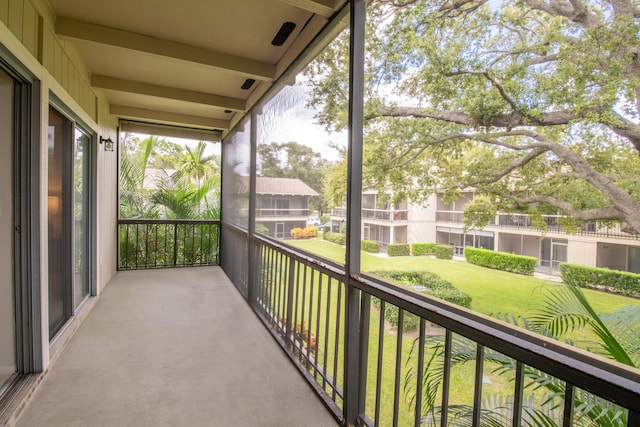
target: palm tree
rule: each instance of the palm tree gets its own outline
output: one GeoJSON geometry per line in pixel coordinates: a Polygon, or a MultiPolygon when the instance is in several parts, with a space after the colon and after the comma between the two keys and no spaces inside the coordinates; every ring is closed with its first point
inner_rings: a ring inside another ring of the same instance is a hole
{"type": "MultiPolygon", "coordinates": [[[[509,323],[543,335],[549,338],[572,343],[568,337],[576,331],[588,332],[596,338],[586,343],[588,349],[609,359],[634,367],[640,367],[640,306],[626,306],[609,315],[598,315],[580,289],[573,285],[565,284],[564,288],[551,291],[540,308],[529,317],[500,313],[496,317],[509,323]]],[[[532,367],[527,366],[524,373],[529,382],[524,386],[531,391],[529,399],[523,403],[523,425],[554,427],[562,424],[561,410],[564,401],[565,383],[532,367]]],[[[422,376],[425,392],[422,411],[424,415],[423,426],[440,425],[441,408],[437,406],[436,398],[443,381],[444,369],[444,336],[425,337],[425,366],[422,376]]],[[[628,425],[626,410],[587,392],[577,390],[574,399],[574,425],[615,427],[628,425]]],[[[512,424],[510,418],[514,399],[494,396],[483,405],[481,425],[486,426],[499,426],[512,424]]],[[[463,337],[455,336],[451,343],[451,365],[456,366],[475,361],[477,344],[463,337]]],[[[513,359],[487,348],[483,358],[495,365],[494,373],[503,376],[513,376],[517,365],[513,359]]],[[[416,338],[406,364],[411,366],[405,378],[405,392],[411,403],[415,401],[416,364],[418,341],[416,338]]],[[[458,405],[448,408],[450,426],[471,426],[473,407],[466,405],[458,405]]]]}
{"type": "Polygon", "coordinates": [[[155,204],[164,208],[167,217],[175,219],[219,219],[220,215],[219,201],[220,189],[220,181],[219,176],[212,176],[207,178],[196,187],[185,173],[178,171],[166,179],[158,182],[157,187],[157,191],[152,194],[151,201],[155,204]]]}
{"type": "Polygon", "coordinates": [[[155,136],[149,136],[136,144],[138,149],[134,150],[127,149],[127,143],[123,144],[123,149],[120,168],[120,216],[124,218],[148,217],[156,217],[157,215],[155,208],[149,201],[148,195],[144,191],[144,182],[147,170],[147,165],[150,157],[153,153],[154,149],[161,139],[155,136]]]}
{"type": "Polygon", "coordinates": [[[180,160],[181,170],[186,174],[189,179],[195,180],[199,187],[208,177],[209,177],[216,172],[216,166],[213,160],[217,157],[213,155],[205,156],[206,143],[200,140],[194,149],[188,146],[185,147],[184,158],[180,160]]]}

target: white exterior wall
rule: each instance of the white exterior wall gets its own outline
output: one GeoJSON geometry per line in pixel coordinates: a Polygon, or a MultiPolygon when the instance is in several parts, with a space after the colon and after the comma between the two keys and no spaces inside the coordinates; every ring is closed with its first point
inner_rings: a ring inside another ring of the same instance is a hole
{"type": "Polygon", "coordinates": [[[567,262],[570,263],[594,267],[596,266],[597,256],[597,242],[593,240],[580,239],[579,236],[567,235],[568,242],[567,247],[567,262]]]}
{"type": "Polygon", "coordinates": [[[436,217],[437,199],[435,195],[429,197],[426,206],[415,205],[409,201],[408,206],[407,243],[427,243],[436,241],[436,225],[435,221],[436,217]]]}

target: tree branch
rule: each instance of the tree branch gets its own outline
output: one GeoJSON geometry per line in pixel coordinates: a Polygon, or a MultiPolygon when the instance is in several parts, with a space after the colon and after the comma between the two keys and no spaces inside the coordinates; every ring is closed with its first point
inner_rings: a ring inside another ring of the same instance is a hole
{"type": "Polygon", "coordinates": [[[588,182],[602,192],[613,204],[615,208],[629,225],[640,234],[640,204],[632,196],[617,185],[607,176],[597,171],[583,158],[569,148],[532,131],[524,130],[519,130],[518,132],[539,142],[542,146],[546,146],[557,156],[566,163],[571,166],[576,173],[583,179],[588,182]]]}
{"type": "Polygon", "coordinates": [[[513,201],[522,206],[537,203],[545,203],[555,207],[561,210],[576,220],[586,221],[607,219],[620,221],[624,221],[625,219],[618,209],[613,206],[609,206],[592,209],[583,210],[575,207],[569,203],[551,196],[543,196],[519,197],[515,195],[500,193],[499,195],[513,201]]]}
{"type": "MultiPolygon", "coordinates": [[[[389,117],[401,118],[406,117],[421,118],[439,120],[467,126],[474,126],[478,124],[472,116],[466,113],[459,111],[447,111],[433,112],[427,109],[416,107],[391,106],[379,108],[377,112],[373,112],[365,116],[365,120],[370,120],[378,118],[389,117]]],[[[483,123],[483,125],[510,129],[519,126],[551,126],[567,124],[580,117],[568,110],[562,110],[553,112],[543,113],[539,118],[527,117],[520,112],[515,112],[508,114],[499,114],[490,119],[488,123],[483,123]]]]}
{"type": "Polygon", "coordinates": [[[549,150],[543,147],[537,147],[524,156],[513,160],[509,165],[500,171],[481,180],[473,181],[469,183],[465,183],[465,187],[475,187],[479,185],[486,184],[495,183],[515,170],[527,164],[547,151],[549,150]]]}
{"type": "Polygon", "coordinates": [[[602,24],[600,20],[595,14],[590,13],[582,0],[552,0],[548,2],[537,0],[524,0],[524,2],[532,8],[555,16],[562,16],[567,18],[576,23],[581,25],[586,28],[591,28],[602,24]]]}
{"type": "Polygon", "coordinates": [[[507,93],[503,86],[499,83],[497,79],[491,76],[488,70],[480,71],[474,71],[462,70],[457,72],[447,73],[443,73],[443,75],[448,77],[452,76],[463,75],[482,75],[490,82],[492,86],[498,90],[502,97],[511,107],[515,111],[519,111],[518,105],[507,93]]]}
{"type": "Polygon", "coordinates": [[[629,120],[620,115],[614,111],[610,112],[615,115],[618,120],[620,121],[620,125],[615,124],[611,124],[607,123],[606,125],[618,135],[623,137],[630,141],[636,149],[636,150],[640,152],[640,126],[629,120]]]}

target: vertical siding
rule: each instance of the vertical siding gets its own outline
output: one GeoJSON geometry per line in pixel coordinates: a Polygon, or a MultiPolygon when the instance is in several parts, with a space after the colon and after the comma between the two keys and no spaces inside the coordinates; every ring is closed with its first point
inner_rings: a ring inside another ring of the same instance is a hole
{"type": "Polygon", "coordinates": [[[41,25],[43,19],[29,0],[0,0],[0,19],[33,57],[40,61],[45,68],[53,77],[81,107],[84,111],[97,121],[96,96],[89,83],[90,78],[87,71],[82,72],[66,51],[50,25],[41,25]]]}
{"type": "Polygon", "coordinates": [[[0,21],[4,23],[6,25],[8,25],[9,7],[9,0],[0,0],[0,21]]]}
{"type": "Polygon", "coordinates": [[[34,7],[28,2],[24,2],[22,22],[22,43],[34,57],[38,57],[37,44],[39,27],[38,22],[38,16],[34,7]]]}
{"type": "Polygon", "coordinates": [[[22,42],[23,15],[23,0],[9,0],[8,20],[7,25],[11,32],[22,42]]]}
{"type": "Polygon", "coordinates": [[[52,72],[54,65],[54,56],[55,36],[51,29],[45,26],[43,29],[43,40],[42,65],[50,72],[52,72]]]}

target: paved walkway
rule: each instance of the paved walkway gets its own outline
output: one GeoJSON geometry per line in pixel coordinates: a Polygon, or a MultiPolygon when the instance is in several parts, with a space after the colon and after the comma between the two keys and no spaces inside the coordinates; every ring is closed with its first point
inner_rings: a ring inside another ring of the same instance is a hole
{"type": "Polygon", "coordinates": [[[94,309],[45,378],[40,388],[18,421],[19,427],[124,426],[333,426],[337,423],[229,281],[219,267],[126,272],[119,273],[107,287],[94,309]]]}

